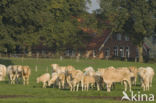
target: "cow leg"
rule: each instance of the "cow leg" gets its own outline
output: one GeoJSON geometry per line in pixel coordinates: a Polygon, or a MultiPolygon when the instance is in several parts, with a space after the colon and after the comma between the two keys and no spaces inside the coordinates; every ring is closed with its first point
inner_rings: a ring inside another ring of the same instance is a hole
{"type": "Polygon", "coordinates": [[[84,87],[82,86],[84,86],[83,81],[84,80],[81,80],[81,84],[82,90],[82,92],[84,87]]]}
{"type": "Polygon", "coordinates": [[[100,91],[100,87],[98,82],[97,85],[97,91],[100,91]]]}
{"type": "Polygon", "coordinates": [[[129,86],[129,90],[131,93],[131,81],[129,80],[127,81],[129,86]]]}
{"type": "Polygon", "coordinates": [[[61,84],[59,80],[59,90],[61,88],[61,84]]]}
{"type": "Polygon", "coordinates": [[[27,78],[23,77],[23,85],[25,85],[26,79],[27,78]]]}
{"type": "Polygon", "coordinates": [[[124,81],[123,80],[124,84],[125,91],[127,91],[127,83],[128,82],[124,81]]]}
{"type": "Polygon", "coordinates": [[[29,77],[25,80],[27,81],[27,86],[29,83],[29,77]]]}
{"type": "Polygon", "coordinates": [[[152,81],[153,77],[154,76],[150,77],[150,81],[148,82],[150,82],[149,86],[152,87],[152,81]]]}
{"type": "Polygon", "coordinates": [[[73,91],[75,91],[76,83],[74,81],[73,86],[73,91]]]}
{"type": "Polygon", "coordinates": [[[16,80],[16,76],[13,76],[13,84],[15,84],[16,80]]]}
{"type": "Polygon", "coordinates": [[[46,88],[46,82],[43,82],[43,88],[46,88]]]}
{"type": "Polygon", "coordinates": [[[64,84],[65,84],[63,79],[62,83],[62,87],[64,90],[64,84]]]}
{"type": "Polygon", "coordinates": [[[79,88],[79,83],[77,83],[77,92],[79,88]]]}
{"type": "Polygon", "coordinates": [[[107,92],[110,92],[111,91],[111,87],[112,83],[107,83],[107,92]]]}
{"type": "Polygon", "coordinates": [[[87,83],[87,92],[89,88],[89,83],[87,83]]]}

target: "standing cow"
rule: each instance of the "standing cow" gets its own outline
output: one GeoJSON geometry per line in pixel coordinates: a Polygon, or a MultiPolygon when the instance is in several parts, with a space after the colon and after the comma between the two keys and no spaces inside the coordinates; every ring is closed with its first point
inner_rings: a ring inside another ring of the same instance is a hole
{"type": "Polygon", "coordinates": [[[6,66],[1,64],[0,65],[0,81],[4,81],[6,76],[6,66]]]}

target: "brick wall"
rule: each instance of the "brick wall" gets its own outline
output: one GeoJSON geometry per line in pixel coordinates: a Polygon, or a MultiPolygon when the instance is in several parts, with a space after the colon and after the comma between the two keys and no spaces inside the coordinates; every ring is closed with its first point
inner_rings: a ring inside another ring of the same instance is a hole
{"type": "Polygon", "coordinates": [[[124,57],[126,52],[125,48],[128,47],[129,49],[129,54],[130,52],[129,57],[130,58],[135,58],[136,56],[136,47],[137,49],[136,45],[134,45],[131,41],[131,40],[126,41],[125,38],[125,36],[121,35],[121,40],[117,40],[115,36],[113,35],[112,35],[105,44],[104,48],[102,49],[104,53],[104,57],[106,57],[106,53],[105,52],[108,47],[110,50],[110,57],[109,58],[113,57],[114,55],[114,47],[117,47],[118,49],[118,56],[120,56],[120,49],[119,51],[120,47],[123,47],[124,51],[124,57]]]}

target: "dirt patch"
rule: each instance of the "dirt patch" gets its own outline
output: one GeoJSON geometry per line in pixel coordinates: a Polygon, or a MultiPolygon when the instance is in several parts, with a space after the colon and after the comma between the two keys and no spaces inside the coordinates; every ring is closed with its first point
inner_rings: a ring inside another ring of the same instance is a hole
{"type": "Polygon", "coordinates": [[[81,99],[109,99],[116,100],[120,101],[122,97],[116,96],[115,97],[109,96],[79,96],[76,98],[81,99]]]}
{"type": "Polygon", "coordinates": [[[5,98],[25,98],[32,97],[34,96],[26,95],[0,95],[0,99],[5,98]]]}

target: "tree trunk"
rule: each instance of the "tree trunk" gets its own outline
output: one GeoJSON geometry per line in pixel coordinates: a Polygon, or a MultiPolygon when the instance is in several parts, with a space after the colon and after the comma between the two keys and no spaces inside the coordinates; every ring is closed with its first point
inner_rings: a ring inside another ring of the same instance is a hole
{"type": "Polygon", "coordinates": [[[142,64],[143,60],[143,44],[139,45],[138,46],[138,50],[139,62],[141,62],[142,64]]]}

